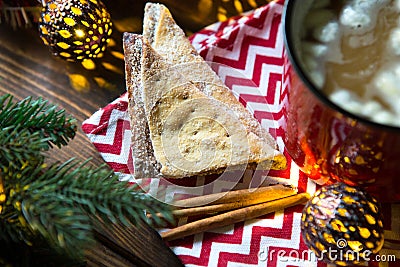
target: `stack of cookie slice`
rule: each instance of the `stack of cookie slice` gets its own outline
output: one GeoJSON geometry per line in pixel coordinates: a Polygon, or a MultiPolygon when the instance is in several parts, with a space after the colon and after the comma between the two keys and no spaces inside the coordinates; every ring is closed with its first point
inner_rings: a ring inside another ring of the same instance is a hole
{"type": "Polygon", "coordinates": [[[169,178],[181,178],[235,171],[248,168],[257,169],[283,169],[286,165],[286,158],[278,151],[276,142],[244,106],[240,103],[207,63],[196,51],[187,38],[184,32],[175,22],[168,9],[160,4],[146,3],[142,35],[129,33],[124,34],[124,45],[127,89],[129,97],[129,113],[131,121],[132,139],[132,148],[134,159],[134,178],[164,177],[169,178]]]}

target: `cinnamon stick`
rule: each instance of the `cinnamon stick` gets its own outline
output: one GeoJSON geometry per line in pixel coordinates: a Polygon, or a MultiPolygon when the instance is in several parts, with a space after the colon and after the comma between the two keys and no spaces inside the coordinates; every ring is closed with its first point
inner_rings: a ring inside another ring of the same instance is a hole
{"type": "Polygon", "coordinates": [[[236,223],[242,221],[251,219],[273,212],[286,208],[304,203],[311,197],[308,193],[302,193],[296,195],[268,202],[246,207],[231,211],[211,217],[192,222],[161,233],[161,237],[166,241],[170,241],[194,234],[236,223]]]}
{"type": "Polygon", "coordinates": [[[254,189],[246,189],[230,191],[195,197],[190,198],[176,201],[171,204],[177,207],[194,207],[206,205],[211,205],[234,202],[243,202],[244,200],[248,203],[253,203],[253,204],[265,202],[276,199],[280,198],[296,193],[292,187],[279,184],[265,187],[261,187],[254,189]]]}
{"type": "MultiPolygon", "coordinates": [[[[233,201],[227,203],[215,204],[204,206],[197,207],[185,208],[174,210],[172,212],[173,216],[178,218],[180,217],[210,214],[225,211],[231,210],[262,203],[283,198],[297,194],[297,192],[290,188],[282,186],[272,186],[267,190],[265,189],[254,191],[254,193],[249,194],[249,190],[245,190],[243,194],[237,194],[236,191],[231,191],[236,193],[234,194],[231,193],[223,198],[221,198],[216,202],[227,201],[233,201]]],[[[189,200],[193,203],[192,199],[189,200]]],[[[216,203],[215,201],[212,203],[216,203]]]]}

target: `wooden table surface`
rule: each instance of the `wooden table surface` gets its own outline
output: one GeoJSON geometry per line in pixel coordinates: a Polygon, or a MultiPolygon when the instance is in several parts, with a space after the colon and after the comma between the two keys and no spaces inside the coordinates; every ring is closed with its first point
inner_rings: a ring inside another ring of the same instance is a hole
{"type": "MultiPolygon", "coordinates": [[[[37,97],[43,97],[75,117],[79,123],[76,137],[66,146],[59,149],[54,147],[50,154],[50,162],[59,161],[63,162],[73,157],[81,161],[92,158],[91,165],[98,166],[105,163],[81,129],[81,123],[96,111],[124,93],[125,89],[124,71],[124,62],[122,58],[121,33],[116,31],[113,37],[116,43],[109,48],[105,58],[97,62],[95,70],[88,70],[78,63],[68,63],[60,59],[54,58],[39,37],[37,28],[21,29],[14,30],[9,25],[4,24],[0,26],[0,94],[11,93],[16,101],[30,96],[37,97]]],[[[87,266],[180,266],[179,261],[154,230],[144,225],[129,229],[123,229],[119,236],[117,230],[115,236],[116,240],[101,238],[97,246],[87,252],[87,266]],[[131,245],[124,244],[118,237],[129,237],[131,245]],[[146,249],[135,249],[135,243],[146,247],[146,249]]]]}
{"type": "MultiPolygon", "coordinates": [[[[96,111],[125,92],[124,61],[120,58],[122,54],[122,31],[140,32],[141,28],[141,19],[144,5],[143,1],[109,1],[107,5],[114,23],[113,41],[108,49],[104,58],[96,62],[96,69],[88,70],[78,63],[70,63],[53,57],[40,38],[36,27],[12,29],[10,25],[0,23],[0,93],[12,93],[17,101],[28,96],[40,96],[64,109],[78,120],[79,125],[96,111]],[[131,2],[132,8],[125,9],[117,7],[131,2]],[[127,11],[132,16],[126,16],[127,11]]],[[[55,153],[57,160],[64,161],[72,156],[82,160],[93,157],[93,164],[104,163],[94,147],[89,141],[80,128],[75,139],[66,147],[55,153]]]]}
{"type": "MultiPolygon", "coordinates": [[[[53,57],[46,46],[42,43],[36,27],[14,29],[7,23],[0,24],[0,94],[11,93],[17,101],[29,96],[42,97],[57,105],[76,118],[78,122],[78,131],[76,136],[69,145],[60,149],[55,149],[50,156],[52,161],[64,161],[73,157],[82,161],[92,157],[91,164],[97,166],[104,163],[99,154],[79,126],[96,111],[110,102],[125,92],[125,81],[122,45],[122,31],[140,32],[143,13],[144,0],[114,0],[104,2],[108,8],[114,24],[113,40],[104,58],[96,62],[96,68],[92,70],[87,69],[79,63],[70,63],[53,57]]],[[[104,266],[99,261],[102,257],[108,261],[108,266],[175,266],[179,264],[174,255],[160,238],[156,232],[146,226],[141,226],[124,231],[123,235],[127,235],[139,242],[140,246],[146,246],[146,253],[134,249],[130,250],[117,242],[109,246],[103,244],[110,244],[110,240],[106,241],[95,250],[91,251],[88,256],[90,265],[95,266],[104,266]]],[[[224,16],[235,15],[238,9],[232,1],[215,1],[216,5],[212,6],[213,1],[195,0],[183,1],[171,1],[162,1],[170,8],[178,23],[189,32],[193,32],[208,24],[216,21],[221,12],[220,4],[226,6],[221,10],[224,16]]],[[[252,8],[256,5],[266,4],[266,0],[249,1],[241,1],[243,10],[252,8]]]]}
{"type": "MultiPolygon", "coordinates": [[[[42,97],[57,105],[76,118],[78,122],[78,126],[94,112],[125,91],[123,73],[115,74],[98,70],[90,71],[85,70],[80,64],[64,62],[51,56],[48,49],[42,43],[35,28],[14,30],[4,25],[0,25],[0,94],[9,93],[13,95],[17,101],[29,96],[42,97]],[[92,81],[95,76],[105,77],[110,76],[111,82],[116,86],[112,89],[102,88],[92,81]],[[90,84],[80,88],[71,84],[71,77],[79,77],[75,75],[81,75],[90,84]]],[[[67,146],[61,149],[54,154],[57,160],[64,161],[72,156],[82,160],[92,157],[95,164],[100,164],[101,160],[98,154],[79,127],[76,138],[67,146]]],[[[123,67],[123,61],[119,60],[117,68],[123,67]]]]}
{"type": "MultiPolygon", "coordinates": [[[[71,63],[52,57],[47,47],[43,45],[36,27],[12,29],[8,24],[0,24],[0,93],[12,93],[19,100],[29,96],[42,96],[74,116],[80,124],[94,112],[125,92],[124,68],[122,44],[122,31],[141,32],[143,11],[146,0],[114,0],[112,1],[104,1],[111,15],[114,25],[114,31],[112,37],[114,41],[108,49],[105,57],[97,62],[95,70],[88,70],[78,63],[71,63]]],[[[218,17],[218,12],[228,16],[236,15],[238,11],[233,1],[189,0],[184,1],[170,0],[159,1],[168,6],[179,25],[190,33],[216,21],[218,17]]],[[[72,156],[81,159],[93,158],[93,164],[99,164],[103,162],[95,149],[79,128],[76,138],[66,147],[56,153],[56,159],[63,161],[72,156]]],[[[243,0],[241,6],[241,10],[248,10],[257,5],[266,4],[267,0],[243,0]]]]}

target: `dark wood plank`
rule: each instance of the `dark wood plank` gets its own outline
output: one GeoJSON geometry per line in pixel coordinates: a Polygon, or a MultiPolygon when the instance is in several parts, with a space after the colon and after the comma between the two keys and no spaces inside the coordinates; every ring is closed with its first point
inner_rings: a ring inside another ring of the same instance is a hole
{"type": "Polygon", "coordinates": [[[64,161],[71,157],[75,157],[80,160],[85,160],[93,157],[93,164],[100,165],[103,161],[80,127],[83,121],[90,117],[94,112],[125,92],[123,68],[123,60],[113,58],[112,64],[121,72],[117,73],[100,68],[91,71],[87,70],[78,63],[68,63],[53,57],[49,52],[48,48],[44,46],[39,38],[36,28],[14,30],[6,25],[0,25],[0,94],[10,93],[15,96],[16,101],[29,96],[42,97],[64,109],[76,118],[79,126],[76,138],[66,147],[56,152],[54,160],[64,161]],[[71,84],[71,77],[81,76],[87,82],[87,86],[79,90],[71,84]],[[100,77],[114,87],[100,87],[94,80],[100,77]]]}
{"type": "Polygon", "coordinates": [[[178,267],[183,265],[170,249],[166,249],[166,246],[160,235],[153,230],[150,226],[143,222],[136,225],[130,225],[129,227],[119,224],[108,225],[102,224],[96,225],[96,229],[95,233],[97,238],[104,247],[122,257],[130,262],[134,262],[138,266],[149,267],[153,266],[164,267],[178,267]]]}

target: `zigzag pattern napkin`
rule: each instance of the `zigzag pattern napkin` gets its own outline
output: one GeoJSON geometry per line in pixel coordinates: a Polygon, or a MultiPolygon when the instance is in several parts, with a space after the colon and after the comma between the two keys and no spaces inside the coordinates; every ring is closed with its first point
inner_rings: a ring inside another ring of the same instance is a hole
{"type": "MultiPolygon", "coordinates": [[[[289,158],[284,148],[282,137],[283,130],[279,126],[282,119],[282,104],[286,96],[285,86],[282,82],[284,57],[283,34],[281,23],[283,1],[279,0],[244,15],[233,18],[225,22],[213,24],[190,37],[191,42],[205,60],[222,64],[214,69],[243,105],[250,110],[263,126],[275,137],[282,152],[289,158]]],[[[302,206],[297,206],[255,219],[198,234],[168,243],[173,250],[187,266],[327,266],[312,257],[302,240],[300,232],[300,223],[302,206]]],[[[179,195],[189,194],[186,189],[194,186],[202,188],[201,194],[220,192],[232,187],[232,181],[208,181],[202,178],[194,179],[183,179],[175,183],[165,180],[153,179],[133,180],[132,175],[133,169],[130,145],[131,136],[129,118],[127,112],[127,94],[125,94],[97,112],[83,123],[82,128],[107,163],[120,175],[121,179],[139,183],[150,193],[165,201],[170,200],[179,195]]],[[[288,159],[288,168],[283,171],[270,171],[267,177],[253,177],[251,173],[246,173],[234,188],[247,188],[253,184],[288,183],[298,187],[301,192],[307,191],[312,194],[317,186],[306,177],[292,161],[288,159]]],[[[400,242],[400,205],[385,206],[386,222],[386,238],[400,242]]],[[[383,250],[381,255],[396,255],[400,258],[399,251],[383,250]]],[[[399,266],[400,259],[396,262],[380,262],[381,266],[399,266]]],[[[369,266],[380,266],[378,261],[371,261],[369,266]]],[[[185,219],[179,223],[186,223],[185,219]]]]}

